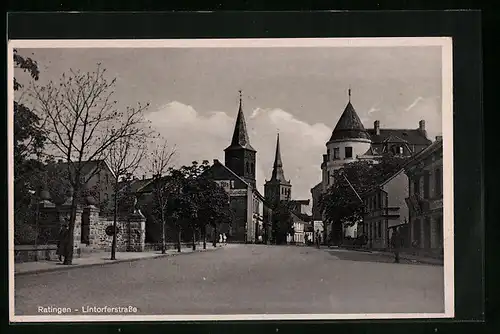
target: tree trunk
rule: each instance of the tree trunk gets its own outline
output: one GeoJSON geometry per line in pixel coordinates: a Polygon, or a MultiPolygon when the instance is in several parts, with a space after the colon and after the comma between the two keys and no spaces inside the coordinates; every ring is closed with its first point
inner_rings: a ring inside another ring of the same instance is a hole
{"type": "Polygon", "coordinates": [[[196,230],[193,224],[192,229],[192,250],[195,251],[196,249],[196,230]]]}
{"type": "Polygon", "coordinates": [[[207,228],[205,223],[203,226],[203,232],[202,230],[203,236],[203,248],[205,251],[206,247],[206,232],[207,228]]]}
{"type": "Polygon", "coordinates": [[[214,224],[214,231],[213,242],[213,246],[214,248],[217,247],[217,226],[218,225],[214,224]]]}
{"type": "Polygon", "coordinates": [[[79,188],[78,186],[73,189],[71,208],[70,214],[69,229],[68,236],[69,240],[67,240],[68,247],[67,247],[65,256],[63,265],[72,265],[74,246],[74,230],[76,218],[77,205],[78,201],[78,196],[79,188]]]}
{"type": "Polygon", "coordinates": [[[181,252],[181,231],[180,226],[177,226],[177,230],[178,234],[177,239],[177,248],[178,252],[181,252]]]}
{"type": "Polygon", "coordinates": [[[116,234],[117,226],[118,206],[118,178],[115,178],[115,183],[114,188],[115,186],[114,207],[113,228],[112,246],[111,253],[111,260],[115,260],[116,258],[117,235],[116,234]]]}
{"type": "Polygon", "coordinates": [[[163,209],[162,207],[161,217],[162,227],[161,248],[162,255],[166,253],[166,248],[165,231],[165,219],[163,209]]]}

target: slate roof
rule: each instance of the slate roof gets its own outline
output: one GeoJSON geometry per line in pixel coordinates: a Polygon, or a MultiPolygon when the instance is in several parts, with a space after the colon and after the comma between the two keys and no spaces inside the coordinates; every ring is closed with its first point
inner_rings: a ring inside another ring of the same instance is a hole
{"type": "Polygon", "coordinates": [[[226,150],[236,149],[243,148],[252,151],[256,151],[250,144],[250,142],[246,126],[245,118],[242,109],[241,97],[240,100],[239,109],[233,133],[232,140],[230,146],[225,149],[226,150]]]}
{"type": "Polygon", "coordinates": [[[373,144],[380,144],[387,141],[390,141],[390,138],[399,138],[399,139],[407,142],[411,145],[429,145],[433,142],[427,138],[421,130],[417,129],[386,129],[380,128],[379,133],[381,134],[377,135],[375,129],[365,129],[370,135],[373,144]]]}
{"type": "Polygon", "coordinates": [[[364,127],[354,108],[350,102],[348,102],[343,113],[342,114],[333,131],[331,136],[330,141],[344,139],[351,139],[355,138],[366,139],[370,139],[370,136],[364,127]]]}

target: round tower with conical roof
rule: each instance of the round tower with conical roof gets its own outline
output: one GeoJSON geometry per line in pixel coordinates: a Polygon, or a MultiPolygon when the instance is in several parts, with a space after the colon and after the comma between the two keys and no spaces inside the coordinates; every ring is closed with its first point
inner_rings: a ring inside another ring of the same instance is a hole
{"type": "Polygon", "coordinates": [[[343,112],[332,133],[330,140],[326,143],[327,153],[323,155],[322,172],[322,176],[324,188],[326,188],[333,182],[332,177],[333,171],[341,168],[345,164],[357,160],[357,157],[365,154],[371,148],[371,138],[369,134],[365,129],[351,102],[351,91],[349,88],[349,100],[343,112]]]}

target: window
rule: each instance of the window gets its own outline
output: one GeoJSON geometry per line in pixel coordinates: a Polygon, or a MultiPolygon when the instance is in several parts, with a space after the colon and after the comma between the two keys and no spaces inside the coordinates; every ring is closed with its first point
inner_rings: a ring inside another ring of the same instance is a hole
{"type": "Polygon", "coordinates": [[[353,154],[353,152],[352,147],[345,147],[345,157],[346,159],[351,158],[352,158],[353,154]]]}
{"type": "Polygon", "coordinates": [[[441,169],[436,169],[435,174],[435,193],[436,197],[441,196],[442,194],[442,174],[441,169]]]}
{"type": "Polygon", "coordinates": [[[403,147],[400,146],[398,149],[398,153],[401,154],[405,153],[404,152],[403,147]]]}
{"type": "Polygon", "coordinates": [[[429,174],[425,174],[424,177],[424,193],[423,195],[425,199],[428,199],[430,196],[430,176],[429,174]]]}
{"type": "Polygon", "coordinates": [[[333,151],[334,155],[333,153],[333,159],[336,160],[340,159],[340,152],[339,148],[334,148],[333,151]]]}
{"type": "Polygon", "coordinates": [[[247,173],[250,173],[250,165],[248,161],[246,164],[246,169],[247,173]]]}
{"type": "Polygon", "coordinates": [[[379,238],[383,237],[382,236],[382,223],[380,220],[377,225],[378,229],[378,233],[377,233],[379,238]]]}
{"type": "Polygon", "coordinates": [[[420,178],[418,177],[417,176],[414,180],[413,184],[414,194],[418,195],[419,193],[420,195],[420,178]]]}

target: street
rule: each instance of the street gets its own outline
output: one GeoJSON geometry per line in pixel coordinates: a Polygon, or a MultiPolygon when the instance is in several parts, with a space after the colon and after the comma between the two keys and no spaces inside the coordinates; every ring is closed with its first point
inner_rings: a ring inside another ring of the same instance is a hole
{"type": "Polygon", "coordinates": [[[374,255],[352,251],[320,250],[310,247],[251,245],[230,245],[226,248],[214,251],[81,268],[62,271],[19,276],[15,278],[15,315],[47,315],[38,312],[38,307],[66,307],[79,310],[87,306],[136,307],[138,315],[199,314],[256,314],[337,313],[444,313],[444,282],[442,266],[390,263],[389,259],[374,255]]]}

